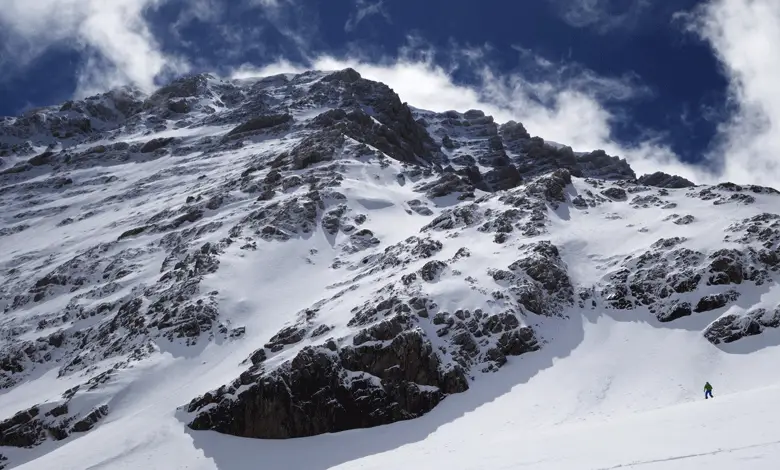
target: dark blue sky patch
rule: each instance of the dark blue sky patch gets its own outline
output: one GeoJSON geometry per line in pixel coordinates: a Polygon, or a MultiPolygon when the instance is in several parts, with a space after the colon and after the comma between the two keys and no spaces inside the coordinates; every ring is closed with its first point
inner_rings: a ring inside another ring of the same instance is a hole
{"type": "MultiPolygon", "coordinates": [[[[435,50],[434,60],[449,67],[456,63],[453,75],[458,84],[476,84],[480,78],[467,52],[480,50],[479,65],[487,65],[495,75],[518,73],[531,82],[556,80],[575,83],[583,77],[591,77],[581,85],[598,96],[604,107],[618,117],[613,123],[613,137],[626,147],[641,141],[649,135],[662,137],[685,161],[697,161],[708,148],[723,114],[727,84],[709,47],[682,28],[674,13],[694,8],[701,0],[681,0],[653,3],[643,0],[590,0],[586,2],[566,2],[559,0],[524,2],[451,0],[319,1],[278,1],[279,8],[260,8],[245,2],[220,0],[206,15],[192,15],[190,3],[172,0],[145,13],[152,35],[165,53],[185,58],[194,72],[213,71],[223,74],[245,63],[260,66],[283,58],[298,63],[322,54],[357,57],[370,61],[395,57],[416,40],[421,51],[435,50]],[[610,96],[610,87],[600,84],[598,78],[631,85],[633,96],[610,96]]],[[[0,115],[13,115],[30,106],[56,104],[70,97],[77,85],[77,75],[86,60],[78,44],[61,44],[35,59],[27,68],[0,73],[0,115]]],[[[5,60],[2,66],[13,68],[13,63],[5,60]]]]}

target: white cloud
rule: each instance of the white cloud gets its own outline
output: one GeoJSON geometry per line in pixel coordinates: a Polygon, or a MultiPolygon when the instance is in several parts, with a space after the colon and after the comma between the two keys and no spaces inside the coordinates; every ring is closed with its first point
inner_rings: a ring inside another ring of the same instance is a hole
{"type": "Polygon", "coordinates": [[[273,27],[280,34],[293,44],[303,56],[310,48],[312,42],[319,32],[319,19],[316,9],[306,5],[301,0],[226,0],[239,2],[243,1],[245,5],[251,8],[261,8],[265,18],[273,27]]]}
{"type": "Polygon", "coordinates": [[[218,0],[187,0],[185,5],[176,22],[185,23],[189,21],[196,20],[204,22],[214,22],[218,20],[224,12],[226,6],[218,0]]]}
{"type": "Polygon", "coordinates": [[[571,26],[579,28],[591,28],[601,33],[605,33],[619,28],[630,29],[637,25],[642,15],[650,5],[650,0],[549,0],[558,10],[563,20],[571,26]]]}
{"type": "Polygon", "coordinates": [[[350,15],[350,16],[345,24],[344,28],[346,32],[350,32],[354,30],[361,21],[370,16],[375,15],[382,15],[388,22],[391,21],[390,16],[384,8],[383,0],[379,0],[373,3],[368,0],[357,0],[354,14],[350,15]]]}
{"type": "Polygon", "coordinates": [[[153,89],[155,77],[171,72],[182,72],[187,70],[187,62],[163,52],[150,31],[144,17],[147,11],[162,4],[165,0],[5,0],[0,11],[0,27],[6,40],[6,57],[3,66],[8,67],[14,62],[23,67],[48,49],[54,47],[74,47],[86,52],[87,58],[81,68],[78,93],[87,93],[122,84],[132,84],[145,89],[153,89]]]}
{"type": "Polygon", "coordinates": [[[620,101],[625,101],[652,95],[651,90],[641,82],[640,77],[633,73],[625,73],[619,77],[610,77],[602,76],[574,62],[554,62],[537,54],[530,50],[521,46],[516,45],[512,48],[519,53],[523,77],[536,77],[535,82],[526,81],[526,87],[546,87],[553,90],[567,88],[580,91],[596,98],[601,102],[620,101]]]}
{"type": "Polygon", "coordinates": [[[205,23],[217,23],[221,18],[224,13],[225,5],[218,0],[188,0],[179,14],[177,20],[169,25],[169,29],[174,36],[181,42],[187,44],[182,38],[180,30],[195,21],[205,23]]]}
{"type": "MultiPolygon", "coordinates": [[[[0,78],[22,72],[36,59],[50,49],[76,49],[81,55],[78,69],[76,97],[82,97],[122,85],[133,85],[150,92],[159,82],[190,71],[193,64],[204,66],[198,57],[185,58],[182,53],[167,52],[153,35],[149,17],[161,6],[175,3],[180,9],[178,18],[167,27],[182,47],[188,45],[179,33],[182,27],[195,20],[210,24],[230,46],[223,55],[227,58],[264,46],[257,38],[260,28],[239,28],[219,23],[228,5],[222,0],[4,0],[0,13],[0,78]]],[[[266,19],[297,48],[305,52],[317,26],[302,8],[297,0],[242,0],[235,6],[246,9],[262,9],[266,19]]]]}
{"type": "Polygon", "coordinates": [[[281,3],[286,0],[248,0],[249,5],[258,6],[265,8],[277,8],[281,7],[281,3]]]}
{"type": "Polygon", "coordinates": [[[736,110],[721,126],[719,140],[709,158],[719,169],[721,173],[738,182],[751,182],[768,185],[780,186],[780,58],[776,50],[780,41],[780,3],[776,0],[712,0],[689,17],[692,28],[708,41],[721,64],[730,84],[730,102],[736,110]]]}

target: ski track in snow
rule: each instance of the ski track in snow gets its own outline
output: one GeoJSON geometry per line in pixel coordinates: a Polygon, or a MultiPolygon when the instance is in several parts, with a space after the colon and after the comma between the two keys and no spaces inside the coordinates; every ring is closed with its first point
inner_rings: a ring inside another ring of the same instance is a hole
{"type": "MultiPolygon", "coordinates": [[[[742,296],[733,306],[664,323],[642,308],[631,310],[568,307],[565,318],[529,316],[520,319],[535,328],[543,342],[541,350],[514,357],[496,373],[471,372],[470,390],[449,396],[425,416],[385,426],[288,440],[246,439],[185,427],[191,416],[177,409],[194,398],[233,380],[248,368],[242,362],[304,309],[340,290],[332,286],[350,281],[359,271],[330,268],[335,257],[351,263],[419,233],[421,228],[459,201],[446,197],[434,202],[424,198],[413,182],[398,183],[399,164],[380,165],[374,160],[343,159],[341,191],[350,210],[367,215],[366,225],[382,243],[378,247],[348,255],[339,250],[349,239],[345,234],[327,235],[319,225],[314,232],[282,242],[258,240],[256,250],[242,250],[237,242],[219,256],[219,270],[204,277],[200,292],[217,291],[221,323],[247,330],[241,339],[219,337],[190,346],[158,337],[154,354],[119,372],[113,382],[84,395],[84,407],[107,403],[111,412],[91,431],[29,449],[0,447],[0,451],[17,469],[157,469],[390,470],[404,467],[455,470],[532,468],[536,470],[687,469],[774,469],[780,459],[780,382],[776,373],[780,352],[780,331],[768,329],[759,335],[716,347],[702,337],[701,330],[724,314],[779,304],[780,290],[773,285],[740,288],[742,296]],[[425,217],[406,209],[410,200],[425,199],[434,214],[425,217]],[[715,399],[704,401],[701,387],[708,379],[714,386],[715,399]]],[[[724,247],[723,236],[728,225],[761,213],[777,211],[777,198],[758,194],[753,205],[718,205],[685,195],[692,189],[669,190],[674,209],[632,207],[628,202],[607,202],[585,209],[574,209],[569,200],[594,188],[584,179],[576,177],[566,191],[569,202],[548,210],[548,232],[498,245],[475,227],[426,234],[445,245],[435,259],[449,260],[461,246],[473,254],[452,267],[487,284],[487,268],[503,269],[516,259],[518,246],[547,239],[558,247],[575,286],[596,285],[629,255],[639,256],[659,238],[686,237],[686,246],[707,253],[724,247]],[[677,225],[665,219],[672,213],[696,215],[694,224],[677,225]]],[[[253,156],[289,149],[294,143],[275,140],[253,142],[225,157],[198,153],[75,171],[69,176],[80,183],[105,171],[118,178],[111,188],[53,199],[35,209],[67,203],[68,208],[55,216],[41,217],[34,228],[0,238],[3,266],[22,253],[35,253],[35,262],[54,267],[98,243],[114,242],[118,234],[142,224],[150,215],[183,202],[202,173],[215,185],[242,172],[253,156]],[[77,219],[85,206],[95,207],[96,215],[63,227],[56,224],[67,217],[77,219]],[[144,186],[146,195],[119,202],[107,198],[144,186]]],[[[55,369],[41,367],[17,386],[0,391],[0,420],[21,410],[53,399],[86,379],[80,372],[58,378],[55,369]]],[[[350,308],[368,300],[387,272],[368,277],[321,314],[316,321],[335,326],[328,336],[352,336],[350,308]]],[[[247,213],[256,196],[246,197],[237,195],[216,212],[208,212],[197,224],[220,220],[224,225],[198,239],[198,244],[217,242],[247,213]]],[[[463,288],[459,279],[446,278],[425,287],[449,311],[483,301],[481,295],[463,288]]],[[[227,132],[231,126],[212,126],[127,136],[126,141],[146,141],[153,137],[176,137],[186,143],[227,132]]],[[[12,325],[66,306],[64,297],[2,316],[0,326],[12,325]]],[[[140,258],[141,269],[131,275],[151,284],[158,276],[164,254],[151,251],[140,258]]],[[[323,341],[308,338],[268,359],[269,370],[293,357],[303,347],[323,341]]],[[[124,241],[120,248],[143,248],[164,233],[124,241]]],[[[313,119],[328,107],[293,112],[297,120],[313,119]]],[[[481,208],[506,209],[495,197],[481,203],[481,208]]],[[[118,298],[128,293],[131,283],[105,299],[118,298]]],[[[21,338],[33,340],[43,332],[31,331],[21,338]]],[[[109,370],[112,360],[98,364],[99,370],[109,370]]],[[[305,186],[289,193],[306,193],[305,186]]]]}

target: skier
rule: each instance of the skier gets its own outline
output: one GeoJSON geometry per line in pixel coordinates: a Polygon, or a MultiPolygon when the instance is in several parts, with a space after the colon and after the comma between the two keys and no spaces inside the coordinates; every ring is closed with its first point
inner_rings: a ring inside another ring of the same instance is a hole
{"type": "Polygon", "coordinates": [[[712,394],[712,387],[709,382],[706,382],[704,387],[705,395],[705,399],[712,398],[714,398],[712,394]]]}

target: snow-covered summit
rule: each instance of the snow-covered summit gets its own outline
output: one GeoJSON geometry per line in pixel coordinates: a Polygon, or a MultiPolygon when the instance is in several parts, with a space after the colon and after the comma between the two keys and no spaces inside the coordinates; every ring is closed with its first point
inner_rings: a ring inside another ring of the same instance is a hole
{"type": "Polygon", "coordinates": [[[422,417],[453,395],[468,394],[475,384],[495,382],[511,360],[577,346],[565,331],[583,318],[601,314],[662,329],[694,331],[703,342],[726,353],[761,349],[754,337],[771,335],[780,324],[780,299],[777,295],[780,193],[771,188],[734,185],[698,186],[680,177],[658,173],[637,177],[626,161],[597,150],[583,154],[530,135],[520,122],[497,123],[479,110],[439,113],[410,108],[388,87],[348,70],[234,80],[201,75],[179,79],[149,95],[128,88],[3,120],[0,124],[0,200],[4,209],[0,229],[0,469],[27,462],[44,468],[59,455],[61,468],[85,468],[120,457],[129,451],[112,446],[107,455],[80,458],[65,450],[100,442],[143,422],[162,434],[175,422],[181,435],[212,430],[229,435],[260,438],[292,438],[381,425],[422,417]]]}

